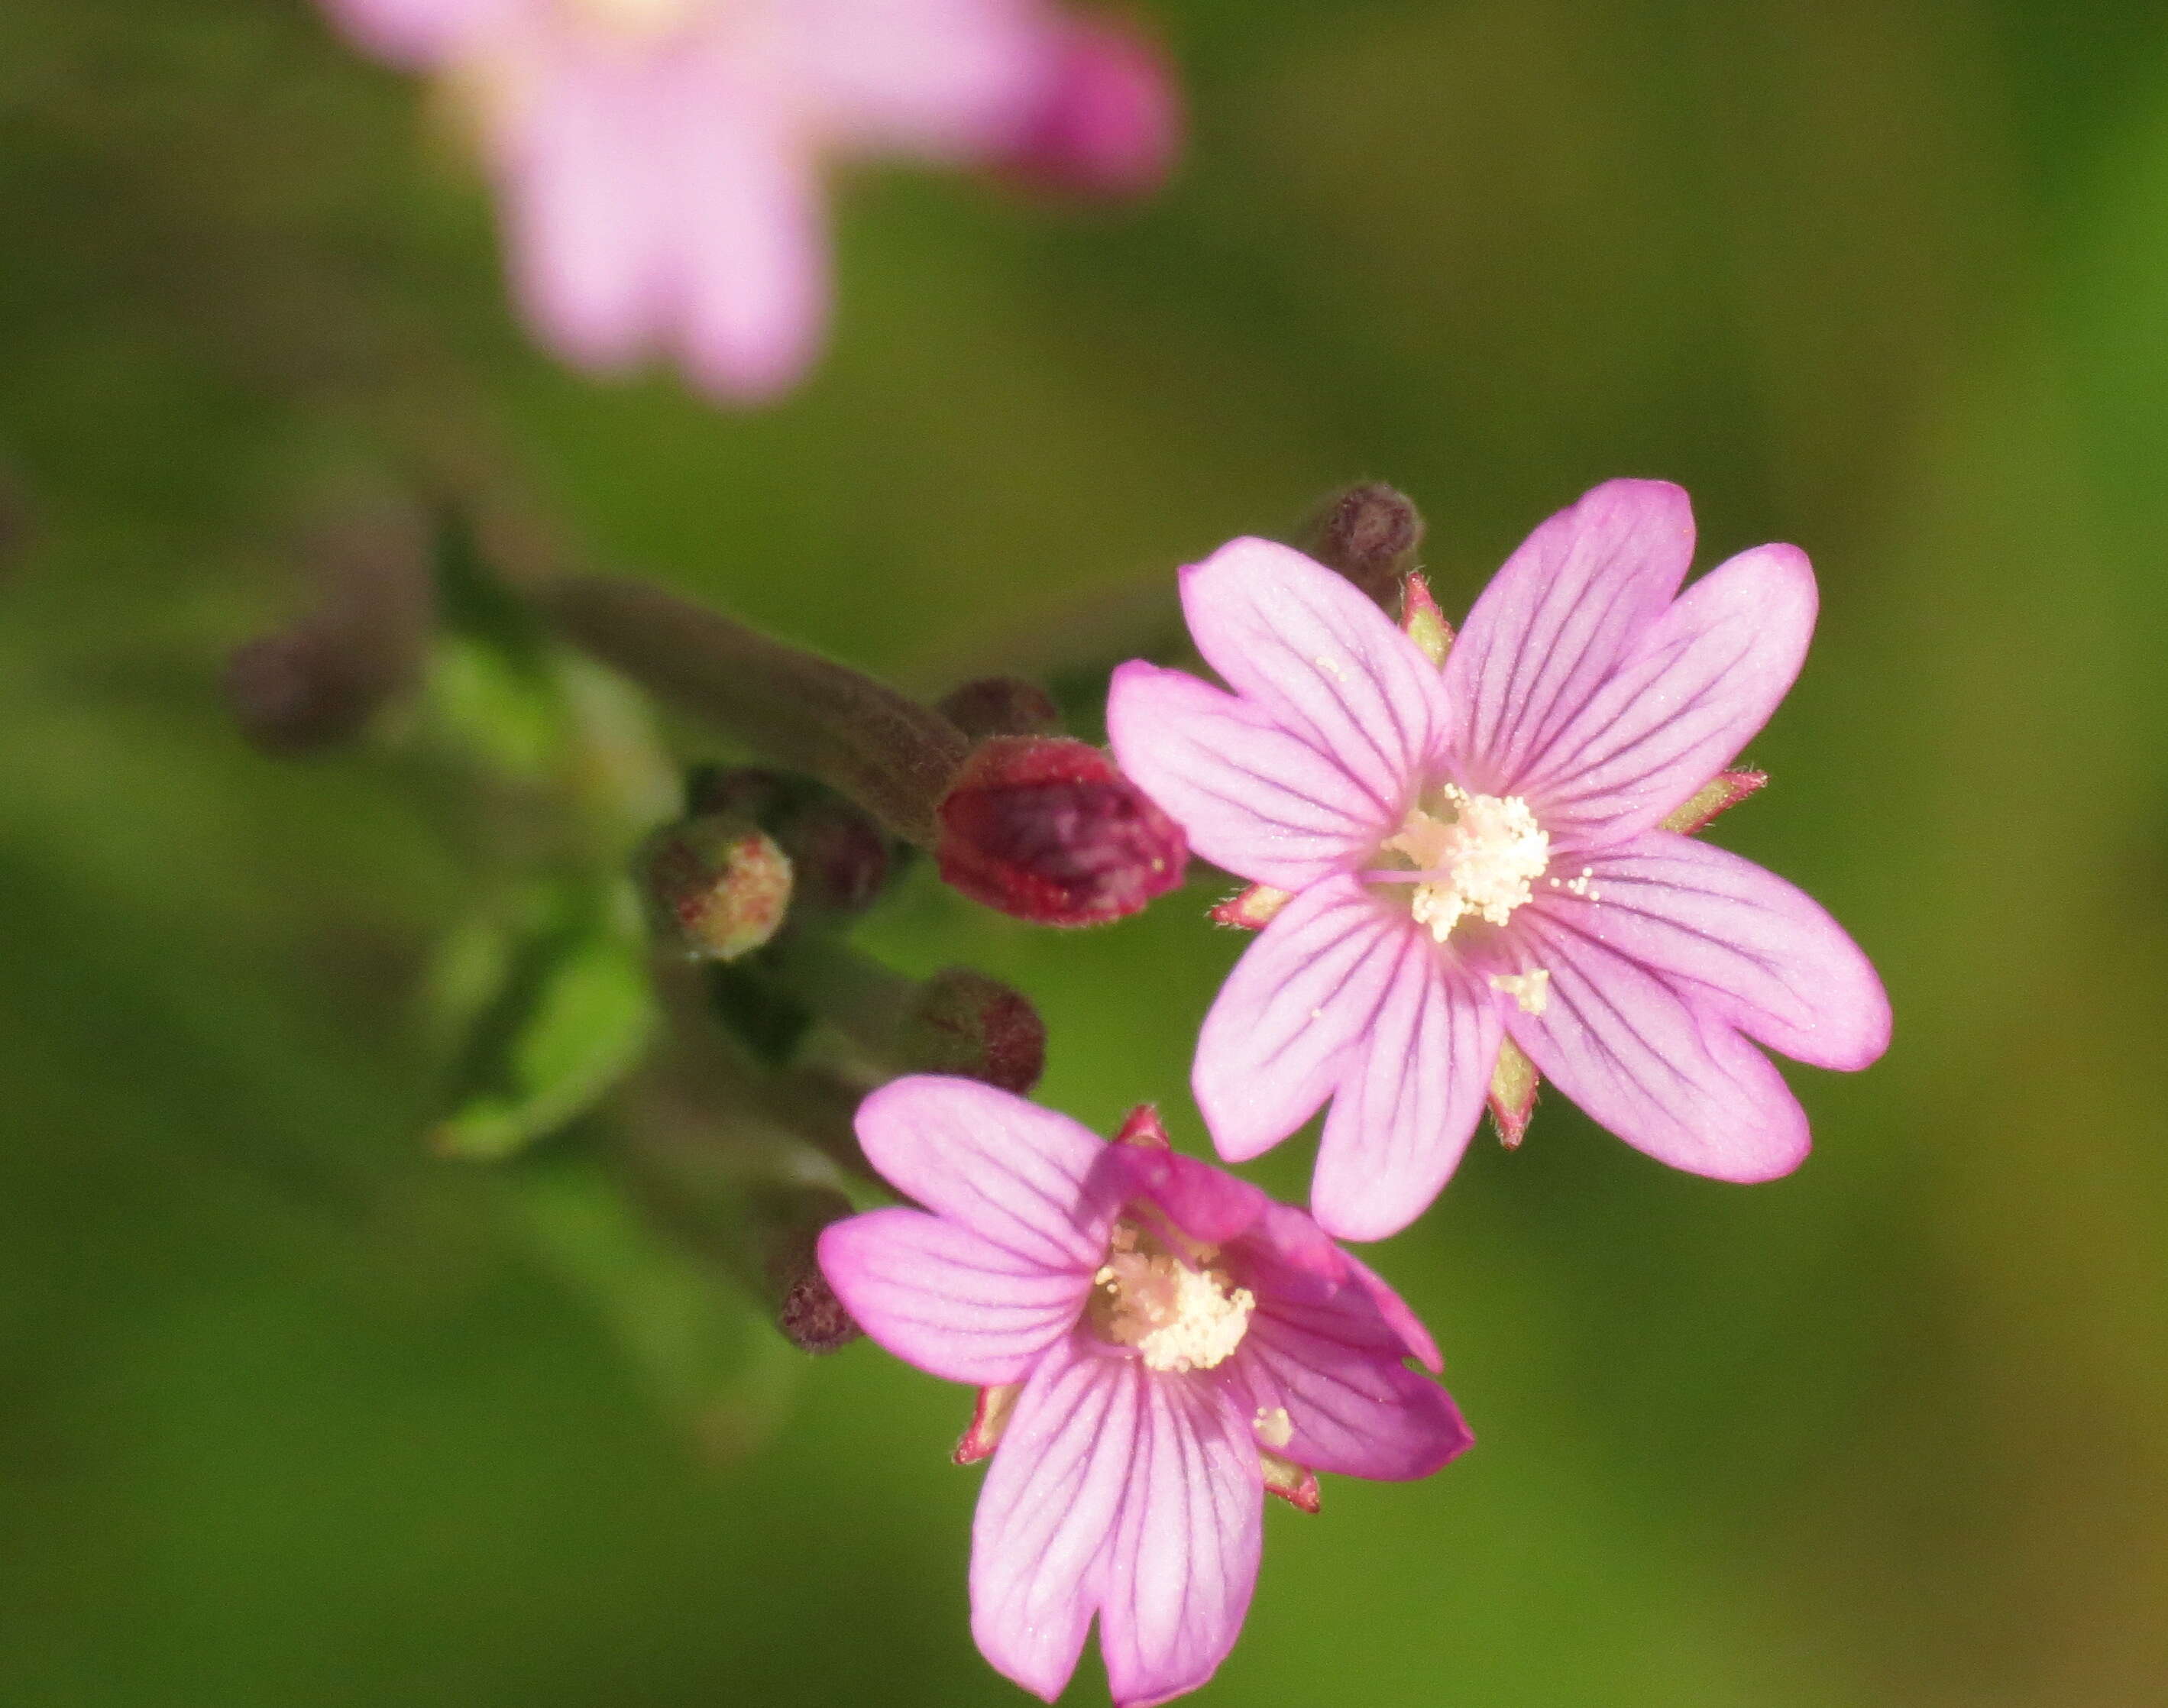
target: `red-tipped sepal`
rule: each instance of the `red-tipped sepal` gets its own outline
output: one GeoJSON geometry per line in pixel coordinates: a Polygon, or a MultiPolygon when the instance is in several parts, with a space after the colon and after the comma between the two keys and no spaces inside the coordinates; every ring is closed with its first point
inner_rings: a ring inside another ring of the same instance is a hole
{"type": "Polygon", "coordinates": [[[1523,1138],[1538,1097],[1539,1074],[1533,1063],[1509,1037],[1502,1042],[1488,1095],[1488,1105],[1500,1141],[1506,1149],[1517,1149],[1523,1138]]]}
{"type": "Polygon", "coordinates": [[[1400,624],[1404,631],[1434,664],[1442,666],[1454,639],[1454,633],[1430,592],[1426,577],[1411,570],[1404,578],[1400,624]]]}
{"type": "Polygon", "coordinates": [[[1261,884],[1254,884],[1209,909],[1207,915],[1216,924],[1241,930],[1262,930],[1293,898],[1291,893],[1261,884]]]}
{"type": "Polygon", "coordinates": [[[1278,1497],[1304,1513],[1315,1515],[1320,1510],[1320,1488],[1314,1472],[1262,1448],[1259,1455],[1266,1493],[1278,1497]]]}
{"type": "Polygon", "coordinates": [[[952,1454],[953,1461],[959,1466],[981,1461],[994,1453],[1023,1387],[1021,1382],[980,1387],[977,1396],[971,1423],[952,1454]]]}
{"type": "Polygon", "coordinates": [[[1744,769],[1722,772],[1660,823],[1662,829],[1689,835],[1698,832],[1722,814],[1761,791],[1770,781],[1767,774],[1757,770],[1744,769]]]}

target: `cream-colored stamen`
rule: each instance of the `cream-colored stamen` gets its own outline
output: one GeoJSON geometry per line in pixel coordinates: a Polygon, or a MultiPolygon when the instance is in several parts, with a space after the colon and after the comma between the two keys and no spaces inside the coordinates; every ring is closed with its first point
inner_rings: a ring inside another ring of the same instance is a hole
{"type": "Polygon", "coordinates": [[[1531,1016],[1541,1016],[1548,1005],[1549,970],[1541,968],[1515,975],[1492,975],[1488,981],[1491,987],[1512,997],[1522,1011],[1531,1016]]]}
{"type": "Polygon", "coordinates": [[[1206,1247],[1194,1254],[1205,1267],[1196,1267],[1169,1251],[1154,1237],[1126,1222],[1116,1225],[1105,1263],[1097,1272],[1091,1313],[1093,1323],[1106,1340],[1136,1348],[1146,1365],[1154,1370],[1177,1373],[1214,1367],[1233,1354],[1245,1336],[1256,1297],[1248,1289],[1231,1286],[1225,1272],[1208,1266],[1215,1252],[1206,1247]]]}
{"type": "Polygon", "coordinates": [[[1514,910],[1529,900],[1533,882],[1544,874],[1549,862],[1549,840],[1523,798],[1471,794],[1449,783],[1439,791],[1441,804],[1453,814],[1446,818],[1419,807],[1410,812],[1401,830],[1383,845],[1386,850],[1402,855],[1427,880],[1416,884],[1411,903],[1412,916],[1443,943],[1464,917],[1472,915],[1494,925],[1504,925],[1514,910]]]}

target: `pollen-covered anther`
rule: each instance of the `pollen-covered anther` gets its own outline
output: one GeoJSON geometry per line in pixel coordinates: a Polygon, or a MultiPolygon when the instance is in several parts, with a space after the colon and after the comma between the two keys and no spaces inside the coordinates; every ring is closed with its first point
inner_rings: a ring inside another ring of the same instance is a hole
{"type": "MultiPolygon", "coordinates": [[[[1095,1274],[1091,1318],[1102,1337],[1115,1345],[1134,1346],[1148,1368],[1177,1373],[1214,1367],[1231,1355],[1243,1340],[1256,1300],[1249,1289],[1232,1286],[1223,1271],[1190,1265],[1163,1248],[1152,1236],[1124,1222],[1115,1228],[1105,1263],[1095,1274]]],[[[1212,1254],[1208,1248],[1198,1254],[1207,1264],[1212,1254]]]]}
{"type": "Polygon", "coordinates": [[[1540,1016],[1548,1006],[1548,984],[1550,975],[1548,970],[1539,968],[1519,974],[1491,976],[1489,980],[1490,986],[1514,999],[1521,1011],[1533,1016],[1540,1016]]]}
{"type": "Polygon", "coordinates": [[[1544,873],[1549,859],[1549,840],[1523,798],[1472,794],[1450,783],[1438,792],[1437,803],[1450,817],[1419,807],[1410,812],[1400,830],[1384,844],[1385,850],[1404,856],[1420,876],[1411,902],[1412,916],[1443,943],[1464,917],[1472,915],[1497,926],[1505,925],[1515,909],[1529,901],[1533,883],[1544,873]]]}

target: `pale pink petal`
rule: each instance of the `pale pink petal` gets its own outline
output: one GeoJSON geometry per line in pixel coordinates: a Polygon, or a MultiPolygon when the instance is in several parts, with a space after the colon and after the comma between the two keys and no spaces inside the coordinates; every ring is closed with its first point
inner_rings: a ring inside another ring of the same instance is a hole
{"type": "Polygon", "coordinates": [[[820,1266],[848,1311],[872,1339],[898,1357],[944,1379],[983,1386],[1020,1382],[1045,1349],[1074,1329],[1091,1287],[1090,1271],[1071,1267],[1049,1269],[954,1224],[916,1210],[890,1207],[850,1217],[824,1228],[819,1242],[820,1266]]]}
{"type": "Polygon", "coordinates": [[[1614,670],[1648,624],[1661,616],[1691,564],[1695,532],[1687,495],[1669,483],[1620,479],[1597,487],[1537,528],[1478,597],[1446,661],[1443,676],[1467,722],[1457,758],[1463,783],[1477,792],[1510,795],[1528,765],[1614,670]]]}
{"type": "Polygon", "coordinates": [[[1422,930],[1400,932],[1397,955],[1374,1018],[1342,1074],[1320,1144],[1311,1194],[1310,1212],[1326,1231],[1341,1239],[1382,1239],[1406,1227],[1430,1205],[1457,1166],[1480,1116],[1503,1035],[1496,1001],[1422,930]]]}
{"type": "Polygon", "coordinates": [[[1310,1215],[1290,1206],[1269,1201],[1254,1229],[1230,1259],[1241,1270],[1238,1278],[1262,1299],[1269,1294],[1277,1315],[1305,1324],[1344,1345],[1365,1348],[1393,1362],[1411,1354],[1435,1373],[1443,1366],[1436,1343],[1400,1297],[1373,1270],[1331,1239],[1310,1215]]]}
{"type": "Polygon", "coordinates": [[[667,91],[643,63],[618,57],[579,54],[570,43],[536,43],[534,58],[509,76],[517,88],[495,114],[491,138],[502,187],[510,265],[517,293],[531,322],[557,353],[577,365],[606,370],[628,366],[652,348],[668,303],[670,225],[656,168],[665,135],[660,119],[667,91]]]}
{"type": "Polygon", "coordinates": [[[1857,1070],[1879,1057],[1889,1043],[1891,1015],[1880,981],[1866,957],[1823,908],[1788,882],[1724,849],[1668,832],[1650,830],[1621,845],[1593,851],[1584,860],[1591,876],[1583,894],[1545,886],[1534,904],[1541,911],[1664,979],[1703,1010],[1719,1014],[1756,1039],[1793,1058],[1829,1068],[1857,1070]]]}
{"type": "Polygon", "coordinates": [[[1107,1557],[1129,1482],[1140,1424],[1138,1361],[1103,1355],[1072,1339],[1056,1345],[1035,1367],[1015,1406],[983,1485],[975,1518],[970,1574],[973,1633],[982,1654],[996,1669],[1050,1703],[1060,1695],[1073,1672],[1108,1575],[1107,1557]]]}
{"type": "Polygon", "coordinates": [[[1262,1541],[1262,1474],[1248,1418],[1230,1406],[1215,1384],[1156,1376],[1134,1360],[1131,1375],[1139,1389],[1133,1461],[1112,1546],[1100,1616],[1100,1643],[1116,1708],[1144,1708],[1196,1688],[1211,1677],[1237,1638],[1254,1588],[1262,1541]]]}
{"type": "Polygon", "coordinates": [[[417,67],[434,66],[522,17],[531,7],[532,0],[324,0],[326,9],[353,40],[367,50],[399,64],[417,67]]]}
{"type": "Polygon", "coordinates": [[[1533,905],[1516,912],[1503,947],[1517,970],[1549,973],[1541,1014],[1508,1010],[1506,1030],[1540,1071],[1597,1122],[1657,1159],[1691,1172],[1735,1181],[1759,1181],[1788,1173],[1804,1159],[1810,1143],[1804,1114],[1774,1066],[1724,1018],[1686,1001],[1667,980],[1533,905]]]}
{"type": "Polygon", "coordinates": [[[1347,1262],[1372,1298],[1382,1318],[1400,1339],[1409,1353],[1433,1374],[1443,1371],[1443,1354],[1428,1330],[1400,1295],[1373,1270],[1349,1253],[1347,1262]]]}
{"type": "Polygon", "coordinates": [[[940,160],[973,160],[1000,149],[1024,126],[1058,66],[1062,42],[1053,8],[1035,0],[791,0],[787,19],[791,59],[789,70],[829,141],[859,151],[902,152],[940,160]]]}
{"type": "Polygon", "coordinates": [[[1170,1150],[1123,1146],[1116,1157],[1126,1176],[1125,1197],[1146,1197],[1155,1202],[1184,1234],[1205,1244],[1224,1244],[1249,1233],[1267,1212],[1272,1200],[1257,1186],[1194,1159],[1170,1150]]]}
{"type": "Polygon", "coordinates": [[[1732,558],[1690,587],[1642,636],[1616,671],[1558,733],[1532,754],[1514,782],[1562,851],[1601,846],[1651,828],[1701,788],[1760,730],[1799,673],[1814,626],[1817,593],[1804,554],[1790,546],[1768,544],[1732,558]]]}
{"type": "Polygon", "coordinates": [[[855,1127],[869,1162],[901,1193],[1043,1269],[1090,1271],[1100,1264],[1119,1201],[1093,1178],[1108,1147],[1077,1122],[1005,1091],[970,1079],[918,1074],[897,1079],[870,1093],[858,1106],[855,1127]]]}
{"type": "Polygon", "coordinates": [[[757,401],[778,395],[800,379],[819,349],[827,321],[830,287],[823,198],[811,139],[774,81],[715,56],[688,55],[671,70],[678,90],[670,114],[669,151],[650,167],[671,190],[672,313],[682,353],[693,382],[727,400],[757,401]]]}
{"type": "Polygon", "coordinates": [[[1368,1340],[1352,1345],[1331,1332],[1342,1324],[1313,1312],[1289,1311],[1270,1297],[1261,1297],[1240,1350],[1221,1369],[1238,1408],[1255,1422],[1267,1446],[1310,1468],[1379,1480],[1410,1480],[1429,1475],[1471,1444],[1473,1437],[1447,1391],[1401,1362],[1397,1345],[1383,1352],[1368,1340]]]}
{"type": "Polygon", "coordinates": [[[1229,871],[1275,888],[1296,890],[1363,859],[1396,825],[1329,751],[1273,724],[1263,711],[1186,674],[1134,660],[1117,668],[1110,684],[1107,715],[1110,742],[1122,771],[1182,827],[1194,851],[1229,871]]]}
{"type": "Polygon", "coordinates": [[[1396,826],[1434,765],[1451,723],[1446,690],[1437,670],[1369,598],[1343,578],[1287,546],[1254,538],[1237,539],[1181,573],[1183,604],[1192,636],[1207,663],[1267,718],[1336,764],[1368,796],[1369,822],[1396,826]]]}
{"type": "Polygon", "coordinates": [[[1301,892],[1272,920],[1235,965],[1203,1023],[1193,1071],[1193,1090],[1222,1157],[1245,1161],[1269,1148],[1305,1122],[1337,1084],[1353,1046],[1368,1028],[1414,927],[1405,914],[1388,909],[1352,878],[1333,876],[1301,892]]]}

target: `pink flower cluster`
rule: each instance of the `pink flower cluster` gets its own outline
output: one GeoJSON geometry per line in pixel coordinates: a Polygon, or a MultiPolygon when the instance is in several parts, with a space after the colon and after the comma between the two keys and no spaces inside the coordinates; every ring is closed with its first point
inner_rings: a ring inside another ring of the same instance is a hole
{"type": "Polygon", "coordinates": [[[1204,854],[1257,886],[1219,916],[1262,928],[1204,1022],[1193,1086],[1221,1154],[1241,1160],[1278,1143],[1330,1100],[1309,1217],[1168,1148],[1145,1110],[1108,1146],[1061,1117],[968,1080],[903,1079],[865,1101],[858,1127],[868,1159],[916,1207],[872,1212],[826,1229],[820,1260],[837,1295],[876,1342],[927,1371],[982,1388],[959,1460],[994,1456],[979,1504],[970,1573],[975,1636],[994,1666],[1050,1701],[1065,1687],[1095,1616],[1116,1704],[1155,1704],[1204,1683],[1233,1645],[1256,1578],[1264,1493],[1315,1509],[1317,1470],[1386,1479],[1427,1476],[1471,1440],[1448,1397],[1406,1362],[1440,1368],[1435,1345],[1401,1301],[1330,1237],[1376,1238],[1405,1227],[1440,1191],[1520,1052],[1519,1122],[1538,1070],[1634,1145],[1674,1165],[1733,1180],[1763,1180],[1796,1167],[1808,1147],[1802,1110],[1756,1042],[1827,1067],[1862,1068],[1887,1046],[1889,1010],[1873,968],[1825,912],[1783,880],[1686,835],[1762,781],[1723,769],[1766,720],[1801,666],[1816,607],[1812,572],[1794,548],[1768,545],[1735,557],[1682,593],[1693,540],[1686,496],[1661,483],[1616,481],[1540,527],[1480,597],[1457,642],[1413,578],[1404,629],[1346,580],[1283,545],[1240,539],[1183,573],[1182,595],[1197,648],[1229,688],[1135,661],[1116,675],[1108,721],[1119,763],[1204,854]]]}
{"type": "Polygon", "coordinates": [[[502,199],[515,289],[531,322],[567,360],[605,371],[668,353],[709,393],[746,402],[774,396],[800,378],[822,341],[831,289],[821,179],[829,162],[884,155],[991,167],[1056,188],[1091,194],[1132,194],[1156,185],[1173,158],[1179,126],[1172,82],[1150,43],[1118,23],[1060,12],[1052,0],[323,0],[359,44],[394,62],[440,73],[475,121],[502,199]]]}

